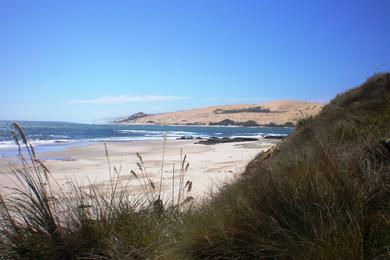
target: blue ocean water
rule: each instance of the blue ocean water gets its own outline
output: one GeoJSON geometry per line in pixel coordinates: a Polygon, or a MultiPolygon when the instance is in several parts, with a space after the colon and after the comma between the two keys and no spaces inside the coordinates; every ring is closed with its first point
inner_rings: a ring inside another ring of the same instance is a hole
{"type": "MultiPolygon", "coordinates": [[[[206,138],[211,136],[222,137],[262,137],[266,135],[287,135],[293,131],[293,128],[253,127],[229,127],[207,126],[170,126],[148,125],[130,125],[108,124],[83,124],[77,123],[55,122],[27,121],[21,121],[20,123],[32,145],[37,149],[41,151],[45,151],[62,149],[66,146],[98,142],[119,141],[159,140],[161,141],[165,132],[168,139],[175,139],[184,136],[189,136],[206,138]]],[[[12,121],[0,121],[0,153],[5,154],[8,152],[16,151],[17,147],[10,133],[12,121]]]]}

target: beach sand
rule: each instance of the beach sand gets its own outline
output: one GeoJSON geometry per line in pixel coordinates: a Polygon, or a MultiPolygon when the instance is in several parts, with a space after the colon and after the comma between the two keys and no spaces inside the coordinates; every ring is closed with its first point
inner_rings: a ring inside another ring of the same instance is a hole
{"type": "MultiPolygon", "coordinates": [[[[144,141],[108,142],[107,146],[111,168],[111,176],[103,142],[67,148],[61,151],[38,154],[39,158],[49,158],[44,161],[60,188],[65,190],[70,179],[81,186],[87,186],[91,184],[104,187],[108,184],[110,180],[119,178],[122,188],[126,188],[130,192],[138,193],[143,191],[140,182],[129,171],[134,170],[140,177],[144,177],[137,166],[138,159],[135,152],[141,155],[148,175],[156,185],[156,189],[159,189],[161,164],[163,153],[163,140],[159,141],[144,141]]],[[[206,196],[212,190],[216,189],[225,183],[229,183],[239,176],[244,170],[246,165],[260,152],[269,149],[276,144],[278,140],[261,139],[256,141],[237,143],[226,143],[211,145],[194,144],[195,140],[167,140],[165,147],[163,171],[162,193],[166,198],[171,192],[173,182],[177,189],[181,173],[181,156],[186,155],[189,168],[185,174],[184,181],[193,181],[191,195],[195,198],[200,198],[206,196]],[[173,168],[176,173],[173,179],[173,168]]],[[[9,173],[9,160],[0,159],[0,182],[3,187],[13,187],[15,179],[13,175],[9,173]]]]}

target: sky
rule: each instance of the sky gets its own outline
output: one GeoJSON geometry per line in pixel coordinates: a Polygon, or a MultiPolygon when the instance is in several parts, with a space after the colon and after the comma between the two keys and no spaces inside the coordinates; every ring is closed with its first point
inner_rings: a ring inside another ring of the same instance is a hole
{"type": "Polygon", "coordinates": [[[111,117],[124,116],[137,112],[156,113],[222,104],[259,103],[282,99],[327,102],[339,93],[358,85],[375,73],[390,71],[390,0],[329,0],[325,1],[301,0],[272,1],[250,0],[130,0],[123,1],[77,0],[50,0],[44,1],[0,0],[0,120],[37,120],[87,122],[111,117]]]}

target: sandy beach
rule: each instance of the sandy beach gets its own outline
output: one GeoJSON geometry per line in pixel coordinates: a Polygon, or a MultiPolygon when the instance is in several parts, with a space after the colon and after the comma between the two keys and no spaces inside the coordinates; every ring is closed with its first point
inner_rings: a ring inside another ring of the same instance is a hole
{"type": "MultiPolygon", "coordinates": [[[[198,198],[205,196],[209,191],[214,190],[224,184],[232,181],[243,172],[247,163],[259,153],[270,148],[278,142],[278,140],[260,139],[262,140],[238,143],[227,143],[211,145],[194,144],[195,140],[166,140],[163,169],[162,193],[167,197],[173,185],[177,186],[181,175],[181,159],[186,155],[189,166],[184,179],[193,182],[191,196],[198,198]],[[175,173],[173,178],[173,168],[175,173]]],[[[110,182],[110,172],[103,142],[79,146],[66,148],[60,151],[37,154],[41,158],[47,158],[44,162],[61,189],[65,189],[70,179],[82,187],[92,184],[103,187],[110,182]]],[[[131,192],[138,193],[142,191],[141,183],[129,172],[133,169],[140,177],[144,177],[137,166],[138,159],[136,153],[141,155],[148,175],[158,187],[159,186],[163,152],[163,140],[160,141],[145,141],[111,142],[106,143],[108,150],[111,169],[111,179],[119,179],[121,185],[131,192]]],[[[14,187],[14,176],[9,173],[9,159],[1,159],[0,166],[0,180],[3,187],[14,187]]],[[[12,161],[17,162],[14,158],[12,161]]]]}

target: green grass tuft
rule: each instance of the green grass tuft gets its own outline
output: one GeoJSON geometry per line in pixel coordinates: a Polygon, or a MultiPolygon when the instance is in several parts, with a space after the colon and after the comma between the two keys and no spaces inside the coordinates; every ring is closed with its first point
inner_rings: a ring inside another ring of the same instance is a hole
{"type": "Polygon", "coordinates": [[[382,74],[369,79],[365,84],[336,97],[330,104],[325,107],[318,117],[301,120],[295,132],[272,152],[262,154],[248,165],[246,171],[241,179],[232,185],[226,187],[199,211],[195,217],[191,216],[186,224],[180,249],[185,255],[195,258],[237,258],[318,259],[356,259],[390,257],[390,151],[389,147],[390,129],[390,74],[382,74]]]}

